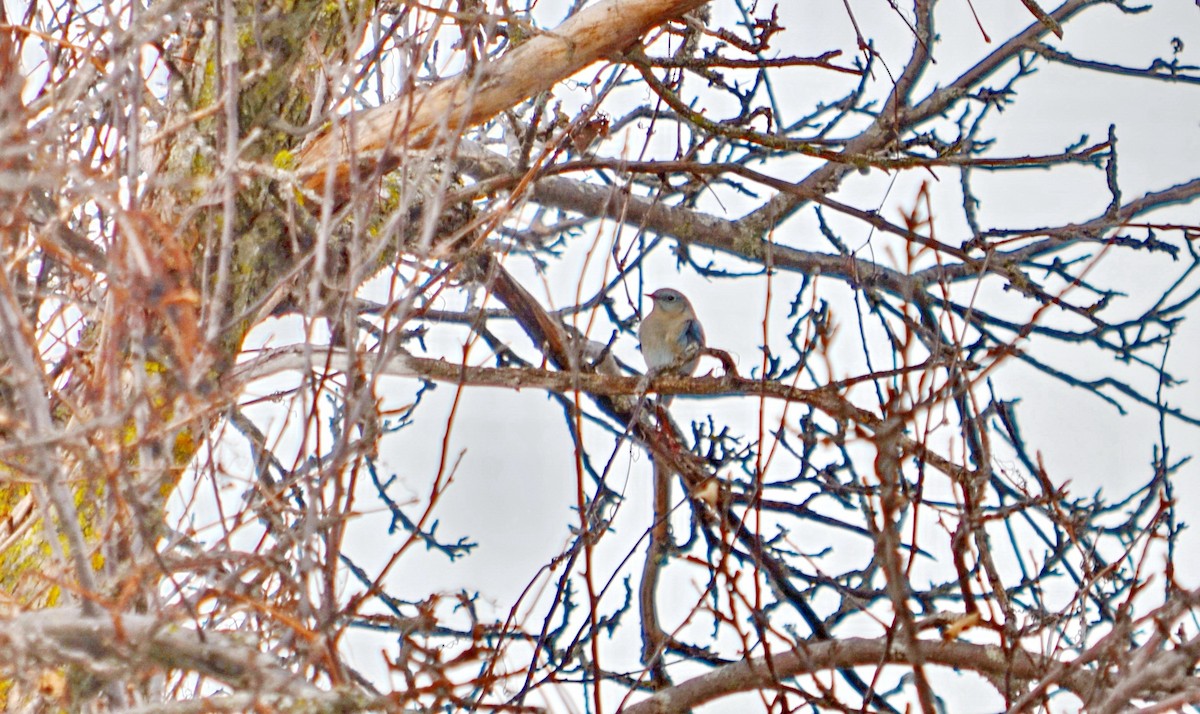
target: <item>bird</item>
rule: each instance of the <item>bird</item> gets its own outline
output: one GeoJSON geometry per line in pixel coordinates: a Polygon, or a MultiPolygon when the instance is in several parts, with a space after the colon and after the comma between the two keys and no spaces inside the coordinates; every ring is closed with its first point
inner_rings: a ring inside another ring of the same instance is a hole
{"type": "MultiPolygon", "coordinates": [[[[689,300],[680,291],[670,288],[662,288],[646,295],[653,300],[653,308],[638,328],[639,346],[651,376],[664,373],[686,376],[692,375],[698,365],[701,351],[706,347],[704,331],[689,300]]],[[[662,401],[669,403],[669,398],[662,401]]]]}

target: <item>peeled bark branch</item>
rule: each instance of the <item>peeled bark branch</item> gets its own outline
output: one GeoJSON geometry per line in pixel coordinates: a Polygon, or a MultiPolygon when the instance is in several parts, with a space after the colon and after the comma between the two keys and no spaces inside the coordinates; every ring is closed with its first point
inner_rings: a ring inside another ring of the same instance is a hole
{"type": "Polygon", "coordinates": [[[326,171],[334,171],[331,197],[338,203],[345,201],[351,187],[352,161],[365,161],[386,171],[398,165],[400,149],[427,148],[441,135],[456,136],[467,127],[484,122],[504,110],[553,85],[606,56],[619,52],[657,25],[703,5],[708,0],[609,0],[575,13],[554,30],[533,37],[496,62],[480,64],[478,68],[398,98],[382,106],[352,115],[315,140],[301,155],[301,166],[312,172],[306,182],[309,189],[321,193],[326,185],[326,171]]]}

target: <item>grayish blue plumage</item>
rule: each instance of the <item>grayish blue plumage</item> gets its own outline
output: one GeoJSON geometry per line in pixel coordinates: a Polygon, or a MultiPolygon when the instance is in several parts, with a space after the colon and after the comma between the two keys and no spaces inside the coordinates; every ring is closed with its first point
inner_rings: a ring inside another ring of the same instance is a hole
{"type": "Polygon", "coordinates": [[[640,326],[638,332],[640,348],[650,372],[666,371],[681,375],[691,375],[698,365],[700,352],[705,346],[704,331],[688,299],[676,289],[662,288],[648,295],[653,301],[653,307],[640,326]]]}

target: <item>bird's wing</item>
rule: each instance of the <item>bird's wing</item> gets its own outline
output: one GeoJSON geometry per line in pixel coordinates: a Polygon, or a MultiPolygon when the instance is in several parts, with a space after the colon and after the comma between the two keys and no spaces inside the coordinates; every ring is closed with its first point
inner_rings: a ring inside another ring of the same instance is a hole
{"type": "Polygon", "coordinates": [[[702,326],[696,319],[690,319],[685,322],[679,338],[681,346],[687,348],[692,346],[701,348],[705,346],[705,338],[702,326]]]}

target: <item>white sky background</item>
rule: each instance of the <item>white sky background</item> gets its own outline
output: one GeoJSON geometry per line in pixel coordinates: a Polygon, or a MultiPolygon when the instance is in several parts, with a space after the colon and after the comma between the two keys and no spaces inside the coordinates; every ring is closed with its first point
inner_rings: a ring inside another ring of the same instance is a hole
{"type": "MultiPolygon", "coordinates": [[[[421,598],[432,592],[480,591],[484,616],[503,618],[522,591],[569,542],[576,517],[574,456],[560,407],[538,391],[466,389],[449,440],[447,460],[456,473],[436,512],[439,538],[450,543],[462,536],[480,544],[470,557],[453,562],[419,547],[404,557],[387,581],[396,597],[421,598]]],[[[1120,177],[1125,199],[1194,177],[1200,164],[1200,87],[1090,73],[1040,61],[1038,74],[1019,83],[1016,103],[988,123],[996,156],[1060,152],[1084,133],[1096,144],[1114,123],[1119,140],[1120,177]]],[[[1019,415],[1030,450],[1042,454],[1051,479],[1083,497],[1101,488],[1115,500],[1149,478],[1158,415],[1129,401],[1125,418],[1106,403],[1011,361],[992,375],[999,398],[1020,398],[1019,415]]],[[[973,175],[983,225],[1037,226],[1100,215],[1110,200],[1101,170],[1079,168],[973,175]]],[[[1049,43],[1080,55],[1140,67],[1169,54],[1172,37],[1184,40],[1181,63],[1200,65],[1200,9],[1186,0],[1167,0],[1139,18],[1118,17],[1115,8],[1095,8],[1065,25],[1065,41],[1049,43]]],[[[678,274],[666,242],[647,263],[645,288],[676,286],[692,298],[712,345],[735,354],[743,375],[759,365],[767,277],[719,281],[678,274]]],[[[942,0],[937,20],[942,42],[915,96],[961,72],[1032,18],[1017,0],[974,3],[993,44],[985,44],[963,0],[942,0]]],[[[424,502],[441,457],[440,447],[455,388],[444,384],[426,395],[413,426],[383,438],[380,467],[399,476],[392,496],[424,502]]],[[[631,550],[636,554],[619,573],[637,579],[645,543],[637,543],[651,523],[650,460],[629,443],[620,445],[608,484],[627,495],[599,552],[598,573],[610,573],[631,550]]],[[[855,36],[841,2],[785,2],[778,9],[789,46],[771,48],[774,54],[815,54],[835,46],[854,56],[855,36]]],[[[1174,266],[1162,257],[1118,251],[1103,260],[1087,277],[1096,284],[1124,286],[1130,297],[1108,314],[1131,316],[1147,306],[1174,266]]],[[[506,263],[550,308],[574,304],[580,284],[586,297],[614,273],[596,260],[583,271],[583,253],[593,241],[579,240],[543,283],[519,258],[506,263]]],[[[849,179],[837,199],[860,206],[879,206],[882,216],[898,222],[930,174],[918,170],[896,176],[877,171],[849,179]]],[[[912,38],[884,2],[851,2],[865,37],[873,40],[893,73],[901,70],[910,55],[912,38]]],[[[817,290],[832,302],[842,341],[831,357],[836,379],[864,373],[850,293],[841,282],[825,280],[817,290]]],[[[838,99],[855,81],[818,70],[795,70],[795,84],[775,87],[785,121],[810,111],[813,98],[838,99]]],[[[346,551],[371,573],[407,535],[386,536],[388,513],[366,512],[351,525],[346,551]]],[[[746,398],[676,399],[671,411],[681,424],[716,413],[723,423],[742,424],[751,437],[759,401],[746,398]]],[[[933,184],[937,238],[954,246],[966,238],[956,172],[943,168],[933,184]]],[[[1089,349],[1048,348],[1043,340],[1038,356],[1080,376],[1125,373],[1112,359],[1089,349]]],[[[979,699],[989,689],[953,675],[940,691],[959,713],[994,711],[1000,698],[979,699]]],[[[1200,322],[1189,322],[1171,347],[1167,370],[1187,380],[1200,360],[1200,322]]],[[[805,249],[828,250],[809,207],[775,231],[776,242],[805,249]]],[[[287,452],[297,442],[294,422],[287,421],[285,404],[267,403],[247,409],[287,452]]],[[[1200,522],[1200,464],[1191,463],[1174,478],[1184,519],[1200,522]]],[[[347,643],[364,673],[384,677],[379,650],[389,648],[395,638],[366,635],[347,643]]],[[[771,327],[787,331],[786,306],[801,281],[797,274],[774,275],[771,327]]],[[[297,321],[274,321],[255,330],[246,347],[292,342],[304,335],[297,321]]],[[[758,203],[724,192],[704,200],[703,210],[733,219],[758,203]]],[[[1168,420],[1167,431],[1173,460],[1191,452],[1200,430],[1168,420]]],[[[670,567],[682,603],[691,604],[706,575],[677,564],[670,567]]],[[[896,245],[842,221],[843,235],[852,249],[892,251],[896,245]]],[[[638,157],[643,139],[632,131],[601,144],[598,155],[638,157]]],[[[386,410],[408,403],[415,385],[387,377],[378,385],[386,410]]],[[[251,471],[243,450],[231,442],[221,454],[232,482],[251,471]]],[[[1171,391],[1170,402],[1200,414],[1200,385],[1193,381],[1171,391]]],[[[1194,204],[1153,214],[1155,222],[1198,223],[1194,204]]],[[[611,449],[610,438],[593,427],[584,434],[601,466],[611,449]]],[[[757,168],[781,178],[798,180],[811,165],[777,163],[757,168]]],[[[542,0],[537,9],[545,28],[558,23],[566,4],[542,0]]],[[[814,555],[830,544],[817,529],[792,538],[814,555]]],[[[621,360],[642,368],[634,337],[623,336],[616,349],[621,360]]],[[[555,91],[567,110],[588,100],[585,92],[560,85],[555,91]]],[[[430,347],[458,360],[459,346],[436,329],[430,347]]],[[[636,627],[626,627],[625,666],[637,668],[636,627]]],[[[594,224],[587,230],[605,249],[613,239],[614,226],[594,224]]],[[[624,596],[618,577],[601,605],[613,609],[624,596]]],[[[246,398],[283,388],[292,379],[254,385],[246,398]]],[[[841,557],[866,558],[866,539],[838,551],[841,557]]],[[[863,407],[876,407],[871,391],[863,386],[850,395],[863,407]]],[[[715,0],[713,25],[725,25],[730,4],[715,0]]],[[[508,336],[517,350],[527,354],[527,338],[514,328],[508,336]]],[[[618,668],[621,647],[608,645],[606,666],[618,668]]],[[[483,344],[470,355],[473,364],[491,364],[483,344]]],[[[546,702],[558,711],[582,710],[581,703],[546,702]]],[[[605,342],[612,328],[604,322],[591,336],[605,342]]],[[[770,334],[773,349],[784,351],[784,334],[770,334]]],[[[1181,541],[1190,549],[1200,545],[1193,529],[1181,541]]],[[[1185,585],[1200,585],[1200,576],[1180,571],[1185,585]]],[[[619,240],[626,246],[636,231],[622,227],[619,240]]],[[[199,507],[187,516],[202,524],[206,509],[199,507]]],[[[774,402],[767,411],[777,422],[783,405],[774,402]]],[[[360,507],[376,506],[367,486],[360,507]]],[[[727,108],[711,106],[708,116],[719,119],[727,108]]],[[[579,75],[586,81],[598,73],[595,66],[579,75]]],[[[886,91],[886,76],[880,76],[875,92],[886,91]]],[[[664,137],[660,146],[673,149],[674,137],[664,137]]],[[[707,262],[703,251],[692,251],[697,262],[707,262]]],[[[671,608],[663,607],[666,624],[672,624],[671,608]]],[[[981,301],[998,297],[985,288],[981,301]]],[[[775,478],[792,475],[782,466],[775,478]]]]}

